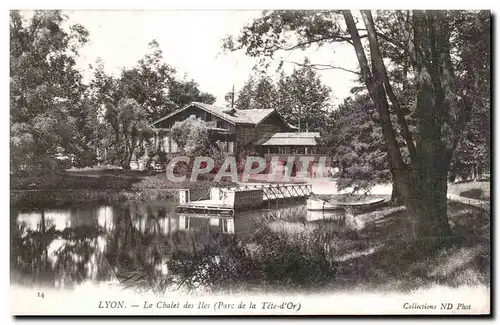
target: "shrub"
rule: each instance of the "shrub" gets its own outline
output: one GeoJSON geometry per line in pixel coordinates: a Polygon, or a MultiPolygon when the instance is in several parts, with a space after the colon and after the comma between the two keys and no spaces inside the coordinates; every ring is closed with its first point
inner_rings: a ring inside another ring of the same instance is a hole
{"type": "Polygon", "coordinates": [[[334,238],[331,232],[316,230],[308,233],[290,234],[283,232],[274,232],[264,225],[258,225],[258,229],[251,238],[251,244],[242,245],[234,235],[202,241],[206,244],[201,248],[194,249],[195,240],[191,241],[193,249],[189,252],[184,251],[176,256],[168,268],[181,275],[180,285],[189,290],[202,288],[210,290],[233,289],[255,287],[264,287],[269,289],[300,288],[307,288],[320,287],[331,281],[336,272],[336,265],[333,261],[329,243],[334,238]]]}
{"type": "Polygon", "coordinates": [[[254,242],[259,243],[259,249],[256,258],[262,268],[266,282],[273,287],[289,286],[306,288],[322,286],[333,278],[336,272],[336,268],[333,262],[330,249],[330,244],[333,234],[316,228],[314,231],[291,234],[283,231],[274,232],[267,227],[262,225],[253,237],[254,242]]]}
{"type": "Polygon", "coordinates": [[[198,155],[203,155],[207,151],[209,143],[209,129],[207,123],[193,115],[184,121],[175,123],[172,128],[172,136],[181,150],[186,154],[195,156],[198,155]]]}

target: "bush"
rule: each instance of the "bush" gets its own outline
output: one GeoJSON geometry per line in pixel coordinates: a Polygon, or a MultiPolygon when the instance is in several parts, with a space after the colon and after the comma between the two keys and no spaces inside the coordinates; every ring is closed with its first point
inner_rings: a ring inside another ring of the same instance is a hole
{"type": "Polygon", "coordinates": [[[183,245],[183,247],[194,247],[190,252],[183,251],[175,256],[168,268],[181,276],[180,284],[187,290],[203,288],[210,291],[225,289],[237,290],[239,288],[259,287],[263,286],[268,289],[303,288],[315,288],[320,287],[332,280],[336,273],[336,265],[333,261],[330,246],[333,236],[331,232],[319,230],[298,234],[290,234],[283,232],[274,232],[264,225],[260,224],[257,231],[251,237],[250,244],[242,245],[235,236],[217,237],[203,240],[205,246],[194,249],[196,241],[192,237],[192,244],[183,245]]]}
{"type": "Polygon", "coordinates": [[[262,224],[254,235],[254,242],[259,243],[259,249],[256,257],[263,270],[264,276],[267,283],[274,287],[289,286],[307,288],[321,286],[330,281],[336,272],[336,267],[332,262],[332,258],[329,244],[332,238],[332,234],[318,229],[311,232],[298,233],[292,234],[282,231],[274,232],[262,224]]]}
{"type": "Polygon", "coordinates": [[[198,155],[203,155],[207,151],[209,143],[209,131],[208,124],[204,121],[193,115],[181,122],[175,122],[172,128],[172,137],[182,151],[187,154],[195,156],[198,155]]]}

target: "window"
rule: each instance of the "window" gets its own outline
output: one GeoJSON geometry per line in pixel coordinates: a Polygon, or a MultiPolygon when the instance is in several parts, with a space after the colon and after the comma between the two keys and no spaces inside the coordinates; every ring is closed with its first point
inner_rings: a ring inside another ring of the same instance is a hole
{"type": "Polygon", "coordinates": [[[169,153],[170,152],[169,149],[170,149],[169,146],[169,136],[164,136],[162,144],[163,150],[165,153],[169,153]]]}
{"type": "Polygon", "coordinates": [[[175,142],[172,138],[171,141],[171,151],[169,152],[173,153],[177,153],[178,151],[178,146],[176,142],[176,140],[175,142]]]}
{"type": "Polygon", "coordinates": [[[228,144],[228,153],[233,154],[234,152],[234,142],[232,141],[231,140],[228,144]]]}
{"type": "Polygon", "coordinates": [[[226,219],[221,219],[222,223],[222,232],[224,233],[228,233],[228,220],[226,219]]]}

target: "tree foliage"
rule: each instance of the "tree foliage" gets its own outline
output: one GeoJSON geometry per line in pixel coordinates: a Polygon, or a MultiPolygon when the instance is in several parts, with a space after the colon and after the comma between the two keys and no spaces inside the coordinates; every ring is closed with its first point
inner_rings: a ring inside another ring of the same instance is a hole
{"type": "Polygon", "coordinates": [[[275,82],[269,77],[265,76],[258,78],[254,76],[250,76],[238,93],[236,104],[236,109],[275,109],[279,111],[287,122],[298,127],[300,131],[305,132],[318,131],[321,127],[326,115],[325,111],[330,108],[330,88],[323,84],[317,72],[308,65],[309,61],[306,59],[303,64],[298,68],[294,69],[290,75],[286,75],[282,72],[279,79],[275,82]]]}
{"type": "Polygon", "coordinates": [[[299,132],[304,132],[319,131],[323,125],[326,116],[326,112],[330,107],[330,95],[331,91],[329,87],[323,84],[319,76],[315,70],[309,66],[309,60],[305,59],[303,64],[299,68],[295,68],[289,76],[282,75],[278,83],[279,101],[279,110],[289,123],[298,127],[299,132]]]}
{"type": "Polygon", "coordinates": [[[348,98],[331,114],[330,118],[333,122],[323,134],[322,139],[331,150],[330,154],[337,163],[340,169],[340,176],[339,189],[351,187],[356,191],[369,191],[374,184],[391,181],[391,175],[387,161],[381,127],[373,117],[376,113],[376,108],[368,96],[364,95],[353,99],[348,98]]]}
{"type": "Polygon", "coordinates": [[[216,101],[216,97],[214,95],[200,91],[198,84],[193,80],[180,80],[174,79],[169,82],[168,87],[168,96],[169,100],[175,104],[176,108],[180,108],[194,101],[208,104],[212,104],[216,101]]]}
{"type": "Polygon", "coordinates": [[[209,129],[207,123],[193,115],[181,122],[175,122],[171,129],[173,141],[175,140],[182,152],[188,155],[201,155],[205,154],[207,149],[209,146],[209,129]]]}
{"type": "Polygon", "coordinates": [[[90,103],[85,93],[86,88],[82,83],[82,77],[75,67],[75,59],[79,48],[87,42],[88,33],[82,25],[73,25],[66,29],[62,27],[67,18],[58,11],[36,11],[30,16],[22,14],[18,11],[10,11],[10,75],[11,161],[13,170],[44,166],[44,162],[59,154],[74,156],[78,162],[88,157],[92,160],[91,144],[96,140],[92,126],[96,122],[97,114],[90,103]]]}
{"type": "Polygon", "coordinates": [[[149,123],[144,109],[134,99],[122,98],[116,106],[109,102],[106,107],[105,119],[112,128],[113,134],[109,156],[115,159],[113,161],[118,161],[123,169],[130,169],[130,163],[135,154],[138,159],[137,154],[144,142],[149,141],[152,135],[152,130],[149,123]]]}
{"type": "Polygon", "coordinates": [[[164,62],[162,51],[156,40],[152,40],[148,45],[148,52],[145,57],[139,60],[136,66],[128,69],[123,69],[119,83],[123,97],[135,99],[139,105],[143,107],[149,120],[155,120],[169,113],[178,107],[178,103],[172,100],[168,93],[169,88],[171,83],[175,82],[175,69],[164,62]]]}
{"type": "Polygon", "coordinates": [[[274,109],[278,108],[278,104],[279,98],[275,83],[272,79],[266,76],[255,77],[251,75],[237,94],[237,98],[235,102],[235,107],[242,110],[249,109],[274,109]]]}
{"type": "Polygon", "coordinates": [[[241,89],[238,91],[236,100],[235,101],[235,108],[242,110],[251,109],[253,106],[255,95],[255,90],[257,81],[256,81],[254,76],[251,75],[244,83],[241,89]]]}
{"type": "Polygon", "coordinates": [[[453,179],[456,173],[464,172],[464,167],[469,173],[472,168],[490,169],[491,135],[491,80],[491,53],[490,16],[488,12],[482,11],[476,14],[470,12],[458,11],[453,13],[453,23],[454,31],[452,39],[457,70],[463,72],[460,79],[459,88],[468,91],[471,98],[472,106],[469,119],[466,124],[459,141],[454,156],[450,178],[453,179]]]}
{"type": "MultiPolygon", "coordinates": [[[[359,93],[348,98],[328,115],[319,140],[319,147],[321,151],[331,157],[339,169],[337,187],[341,190],[349,188],[355,193],[364,192],[369,193],[373,186],[379,184],[386,184],[394,181],[387,158],[384,139],[381,127],[379,123],[379,115],[373,102],[367,93],[359,93]]],[[[392,115],[391,120],[397,131],[397,141],[406,162],[409,159],[404,140],[397,125],[396,117],[392,115]]],[[[400,194],[397,190],[397,185],[393,184],[393,201],[398,203],[401,199],[400,194]]]]}

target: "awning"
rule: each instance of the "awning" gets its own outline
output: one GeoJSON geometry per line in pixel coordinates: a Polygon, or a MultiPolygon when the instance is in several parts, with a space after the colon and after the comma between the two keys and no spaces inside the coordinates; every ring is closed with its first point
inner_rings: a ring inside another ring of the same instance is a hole
{"type": "Polygon", "coordinates": [[[316,146],[317,144],[316,138],[320,136],[318,132],[298,132],[286,133],[277,133],[269,138],[263,138],[259,140],[254,144],[264,146],[316,146]]]}

